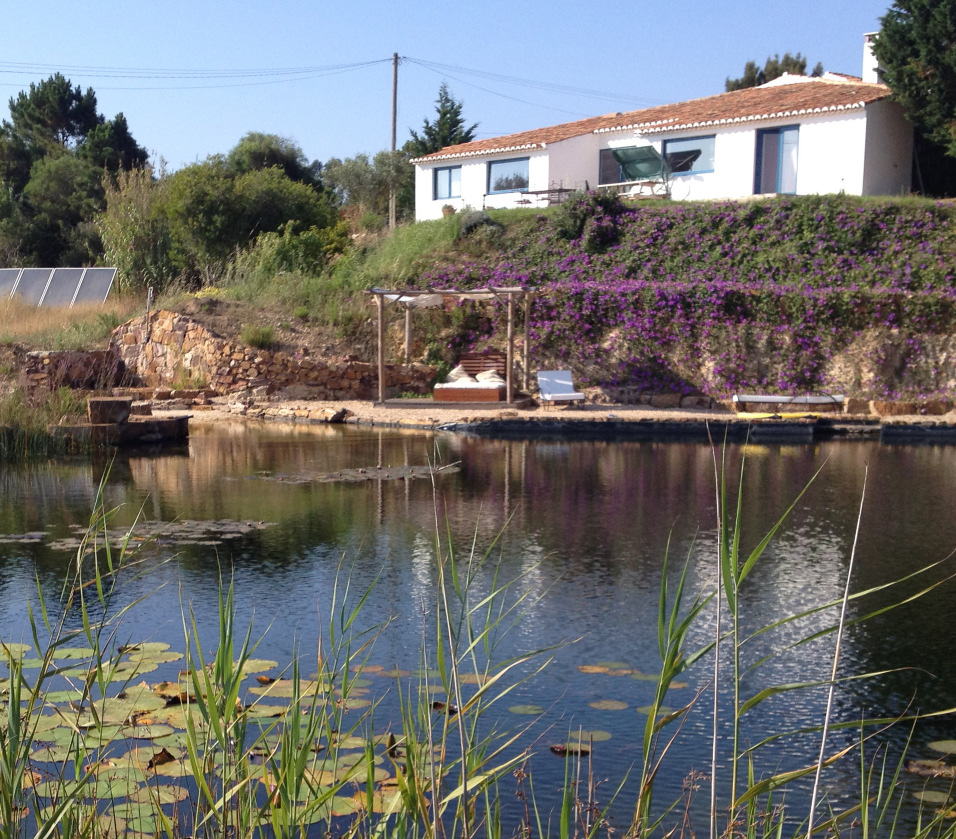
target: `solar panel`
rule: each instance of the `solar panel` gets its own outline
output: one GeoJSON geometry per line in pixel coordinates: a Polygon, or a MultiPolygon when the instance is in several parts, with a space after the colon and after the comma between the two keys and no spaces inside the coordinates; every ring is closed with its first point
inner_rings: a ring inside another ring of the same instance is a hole
{"type": "Polygon", "coordinates": [[[0,270],[0,299],[6,298],[10,297],[13,288],[20,273],[20,268],[4,268],[0,270]]]}
{"type": "Polygon", "coordinates": [[[82,279],[86,269],[80,268],[55,268],[45,293],[39,303],[40,306],[64,306],[68,307],[72,305],[76,290],[82,279]]]}
{"type": "Polygon", "coordinates": [[[18,297],[24,303],[47,307],[70,307],[78,303],[104,303],[114,281],[117,268],[1,268],[0,273],[0,299],[18,297]]]}
{"type": "Polygon", "coordinates": [[[87,268],[75,295],[73,303],[105,302],[114,280],[117,268],[87,268]]]}
{"type": "Polygon", "coordinates": [[[30,303],[39,304],[46,290],[47,285],[53,272],[52,268],[24,268],[13,290],[14,295],[19,297],[23,303],[30,303]]]}

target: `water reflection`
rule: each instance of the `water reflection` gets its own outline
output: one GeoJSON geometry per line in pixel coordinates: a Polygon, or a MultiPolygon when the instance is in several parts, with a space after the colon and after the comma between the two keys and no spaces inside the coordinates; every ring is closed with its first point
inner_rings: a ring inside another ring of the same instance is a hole
{"type": "MultiPolygon", "coordinates": [[[[176,642],[182,635],[182,610],[193,609],[202,634],[214,639],[219,580],[235,580],[241,623],[269,632],[259,653],[283,661],[314,658],[343,567],[358,590],[377,580],[363,618],[365,627],[391,623],[375,647],[375,662],[415,669],[434,618],[437,580],[436,537],[450,539],[459,564],[490,552],[489,564],[475,576],[479,591],[488,591],[493,579],[517,580],[510,597],[528,597],[497,653],[503,657],[562,643],[546,675],[516,689],[513,703],[541,703],[558,742],[571,727],[608,730],[614,737],[601,747],[599,771],[618,779],[633,762],[644,719],[635,709],[650,703],[650,682],[632,678],[596,677],[580,672],[579,665],[614,660],[646,673],[655,673],[658,594],[666,550],[672,578],[686,558],[691,592],[711,591],[716,583],[715,452],[705,444],[497,441],[369,429],[231,424],[196,427],[188,448],[161,456],[120,455],[112,462],[70,462],[3,470],[0,532],[7,534],[47,533],[48,539],[0,542],[0,595],[6,605],[0,623],[3,638],[21,638],[35,579],[54,597],[70,556],[49,550],[48,542],[87,522],[102,474],[108,505],[119,507],[117,521],[262,520],[276,525],[213,545],[188,543],[156,550],[149,560],[156,573],[124,584],[123,598],[139,597],[166,582],[126,623],[127,634],[176,642]],[[457,463],[461,469],[428,479],[377,481],[375,467],[424,465],[457,463]],[[352,483],[297,482],[291,479],[365,467],[371,479],[352,483]],[[589,704],[605,698],[627,703],[623,712],[597,711],[589,704]]],[[[748,446],[727,450],[732,485],[745,453],[743,545],[753,547],[821,467],[820,474],[741,594],[747,632],[842,595],[865,469],[870,473],[853,589],[870,589],[945,557],[956,544],[956,449],[938,446],[894,447],[859,442],[792,446],[748,446]]],[[[908,668],[873,682],[842,685],[838,717],[901,712],[913,702],[928,709],[955,704],[956,678],[950,666],[953,586],[947,584],[924,599],[847,633],[842,671],[859,673],[908,668]]],[[[770,683],[826,679],[833,642],[826,638],[790,649],[744,681],[752,693],[770,683]]],[[[751,715],[746,734],[749,744],[782,727],[795,729],[819,722],[822,692],[777,698],[751,715]]],[[[662,783],[661,800],[675,799],[689,770],[706,768],[709,699],[688,724],[662,783]]],[[[833,623],[834,609],[748,641],[744,658],[749,664],[833,623]]],[[[813,757],[819,741],[809,738],[791,751],[768,753],[767,767],[798,766],[813,757]]],[[[710,686],[710,665],[692,670],[675,706],[710,686]]],[[[708,644],[716,630],[716,611],[710,608],[694,630],[691,645],[708,644]]],[[[835,773],[828,781],[835,792],[854,782],[835,773]]],[[[834,748],[856,737],[853,731],[834,738],[834,748]]],[[[889,592],[876,598],[875,606],[902,596],[889,592]]],[[[927,727],[924,739],[940,735],[938,725],[927,727]]],[[[920,588],[914,581],[902,587],[903,594],[920,588]]]]}

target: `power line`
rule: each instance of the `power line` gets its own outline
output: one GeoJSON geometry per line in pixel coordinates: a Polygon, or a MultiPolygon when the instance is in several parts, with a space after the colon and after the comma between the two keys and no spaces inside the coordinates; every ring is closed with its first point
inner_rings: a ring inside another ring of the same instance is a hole
{"type": "Polygon", "coordinates": [[[390,58],[345,64],[308,67],[192,70],[178,68],[132,68],[77,65],[55,65],[0,61],[0,75],[22,75],[26,73],[47,73],[80,74],[93,79],[135,79],[176,82],[191,81],[221,81],[222,83],[199,85],[195,84],[146,86],[136,85],[98,87],[105,90],[182,90],[248,86],[301,81],[324,76],[346,73],[389,62],[390,58]]]}
{"type": "MultiPolygon", "coordinates": [[[[196,69],[152,67],[141,68],[89,65],[59,65],[39,63],[0,61],[0,76],[56,73],[71,74],[76,73],[92,79],[139,80],[158,82],[187,82],[194,81],[217,82],[213,84],[183,84],[99,86],[102,90],[185,90],[251,86],[299,82],[320,77],[351,72],[391,62],[393,57],[342,64],[277,68],[196,69]]],[[[639,105],[661,104],[656,101],[640,100],[633,96],[546,82],[404,56],[400,60],[409,62],[487,93],[524,104],[542,106],[540,102],[529,101],[462,79],[462,75],[506,85],[525,87],[552,93],[620,103],[627,102],[639,105]]],[[[589,115],[581,112],[551,107],[548,109],[579,116],[589,115]]]]}
{"type": "Polygon", "coordinates": [[[577,96],[582,98],[607,100],[615,103],[628,102],[640,105],[663,104],[658,100],[649,100],[623,94],[533,80],[480,70],[407,57],[405,60],[442,74],[449,71],[513,85],[522,86],[554,93],[577,96]]]}

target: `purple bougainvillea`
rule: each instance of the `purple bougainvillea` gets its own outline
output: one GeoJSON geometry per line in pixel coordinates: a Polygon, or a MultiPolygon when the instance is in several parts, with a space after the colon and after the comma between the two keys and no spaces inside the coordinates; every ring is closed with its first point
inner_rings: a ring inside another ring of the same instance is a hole
{"type": "MultiPolygon", "coordinates": [[[[438,287],[521,286],[537,290],[529,326],[536,350],[581,371],[600,370],[598,385],[684,391],[702,390],[722,394],[751,387],[780,392],[828,388],[828,361],[860,332],[880,327],[905,333],[910,356],[921,353],[920,335],[951,332],[956,314],[956,232],[950,207],[926,202],[855,199],[843,196],[806,196],[748,203],[661,203],[627,206],[616,199],[591,194],[574,198],[553,215],[540,220],[540,231],[500,261],[475,261],[430,273],[422,282],[438,287]],[[753,348],[773,353],[772,371],[753,365],[753,348]]],[[[471,331],[465,343],[484,337],[471,331]]]]}

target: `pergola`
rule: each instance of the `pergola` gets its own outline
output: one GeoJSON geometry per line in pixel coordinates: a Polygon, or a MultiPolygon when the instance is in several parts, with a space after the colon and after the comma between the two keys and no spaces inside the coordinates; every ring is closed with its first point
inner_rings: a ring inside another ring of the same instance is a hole
{"type": "Polygon", "coordinates": [[[513,371],[516,303],[525,302],[525,329],[523,355],[524,377],[523,387],[527,389],[530,356],[529,321],[528,313],[532,295],[531,291],[518,287],[487,287],[473,290],[421,290],[415,289],[399,290],[372,288],[367,292],[375,298],[378,316],[378,403],[385,403],[385,318],[387,306],[396,305],[405,308],[405,363],[410,362],[411,344],[411,313],[413,309],[443,306],[448,302],[465,300],[478,302],[494,300],[505,303],[507,313],[506,400],[510,404],[513,400],[514,390],[513,371]]]}

